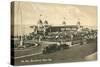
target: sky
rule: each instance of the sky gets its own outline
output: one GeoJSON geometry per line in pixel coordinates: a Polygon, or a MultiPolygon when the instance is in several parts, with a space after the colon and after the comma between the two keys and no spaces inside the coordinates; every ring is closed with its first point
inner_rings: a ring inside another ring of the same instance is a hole
{"type": "Polygon", "coordinates": [[[96,26],[97,22],[96,24],[97,20],[96,22],[97,18],[97,13],[96,15],[97,10],[97,7],[95,6],[89,6],[83,5],[85,6],[81,5],[74,5],[58,4],[42,3],[25,2],[24,2],[15,2],[15,12],[14,17],[15,15],[15,21],[14,23],[16,24],[20,24],[21,22],[21,17],[22,19],[22,23],[27,25],[27,24],[32,25],[36,25],[40,18],[43,22],[46,20],[48,20],[48,23],[52,25],[61,25],[63,21],[67,22],[65,23],[69,25],[73,25],[76,24],[79,20],[81,23],[81,25],[94,26],[96,26]],[[39,15],[41,14],[42,16],[39,15]],[[65,20],[64,18],[65,16],[65,20]]]}
{"type": "Polygon", "coordinates": [[[22,29],[21,31],[21,26],[17,26],[17,25],[21,25],[22,23],[23,27],[24,28],[22,28],[26,34],[27,33],[34,31],[28,27],[34,25],[37,25],[37,23],[39,20],[40,19],[44,22],[46,19],[50,25],[62,25],[63,21],[67,22],[66,23],[66,25],[76,25],[79,20],[82,26],[87,26],[96,27],[97,25],[97,7],[95,6],[80,5],[76,5],[62,4],[57,4],[51,3],[53,4],[47,3],[41,3],[25,2],[17,1],[16,3],[15,1],[14,9],[15,7],[14,12],[14,24],[16,25],[15,30],[16,32],[21,33],[22,29]]]}

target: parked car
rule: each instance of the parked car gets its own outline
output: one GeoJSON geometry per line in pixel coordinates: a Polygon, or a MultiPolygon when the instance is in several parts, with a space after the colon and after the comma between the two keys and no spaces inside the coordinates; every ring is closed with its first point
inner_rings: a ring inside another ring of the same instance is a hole
{"type": "Polygon", "coordinates": [[[55,52],[61,50],[68,49],[70,47],[66,44],[59,44],[61,45],[55,44],[51,44],[53,45],[49,45],[43,48],[43,54],[46,54],[55,52]]]}

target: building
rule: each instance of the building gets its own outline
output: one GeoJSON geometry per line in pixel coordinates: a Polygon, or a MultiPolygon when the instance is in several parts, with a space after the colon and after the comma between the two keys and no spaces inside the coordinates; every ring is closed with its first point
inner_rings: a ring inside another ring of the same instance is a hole
{"type": "Polygon", "coordinates": [[[49,29],[46,29],[46,32],[58,32],[71,31],[77,31],[78,27],[75,25],[67,25],[65,26],[51,26],[47,28],[49,29]]]}

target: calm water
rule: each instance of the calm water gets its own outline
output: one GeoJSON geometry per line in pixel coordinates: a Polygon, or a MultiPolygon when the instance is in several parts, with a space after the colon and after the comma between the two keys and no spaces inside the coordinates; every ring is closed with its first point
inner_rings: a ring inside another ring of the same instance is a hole
{"type": "Polygon", "coordinates": [[[29,27],[32,25],[12,25],[12,28],[14,28],[14,35],[16,35],[27,34],[31,33],[33,30],[33,29],[29,27]]]}

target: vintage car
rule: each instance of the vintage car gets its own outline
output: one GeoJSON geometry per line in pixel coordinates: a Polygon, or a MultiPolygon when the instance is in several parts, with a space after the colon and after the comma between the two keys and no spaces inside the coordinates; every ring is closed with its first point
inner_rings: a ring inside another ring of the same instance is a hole
{"type": "Polygon", "coordinates": [[[42,52],[44,53],[42,54],[46,54],[55,52],[61,50],[68,49],[69,47],[69,45],[65,44],[52,44],[50,45],[49,45],[43,48],[42,52]]]}

